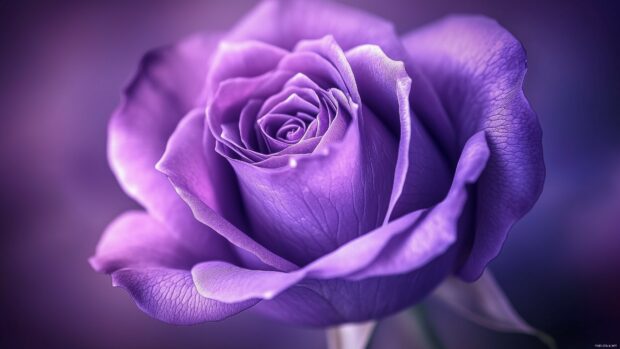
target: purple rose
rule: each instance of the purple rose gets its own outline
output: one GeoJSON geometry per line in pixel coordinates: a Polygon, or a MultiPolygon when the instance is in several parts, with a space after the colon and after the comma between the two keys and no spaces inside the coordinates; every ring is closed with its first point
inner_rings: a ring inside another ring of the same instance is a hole
{"type": "Polygon", "coordinates": [[[188,324],[222,319],[253,306],[267,315],[294,323],[321,326],[380,318],[418,302],[452,273],[469,282],[478,278],[500,249],[511,226],[530,209],[542,190],[544,171],[539,124],[522,91],[527,59],[521,44],[495,21],[477,16],[452,16],[399,37],[391,24],[369,14],[334,3],[315,1],[264,1],[227,34],[201,34],[169,47],[147,53],[109,125],[109,162],[124,190],[147,210],[124,213],[107,228],[90,263],[98,271],[111,274],[114,285],[126,289],[144,312],[169,323],[188,324]]]}

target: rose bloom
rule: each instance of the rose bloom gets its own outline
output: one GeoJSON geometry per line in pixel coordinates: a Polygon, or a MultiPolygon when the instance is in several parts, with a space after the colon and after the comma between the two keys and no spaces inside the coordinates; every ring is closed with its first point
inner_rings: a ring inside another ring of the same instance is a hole
{"type": "Polygon", "coordinates": [[[542,190],[544,171],[539,124],[522,91],[527,59],[522,45],[495,21],[479,16],[451,16],[399,37],[391,24],[372,15],[334,3],[318,1],[269,1],[261,3],[228,33],[204,33],[147,54],[109,124],[109,162],[123,189],[146,209],[122,214],[105,231],[90,262],[95,270],[111,274],[114,286],[125,288],[144,312],[167,323],[189,324],[222,319],[252,307],[269,316],[295,324],[323,326],[381,318],[417,303],[451,274],[474,282],[498,253],[512,225],[530,209],[542,190]]]}

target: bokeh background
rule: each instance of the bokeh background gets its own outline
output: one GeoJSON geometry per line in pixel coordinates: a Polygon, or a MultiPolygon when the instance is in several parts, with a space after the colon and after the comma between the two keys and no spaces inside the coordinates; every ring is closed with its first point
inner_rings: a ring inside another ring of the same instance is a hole
{"type": "MultiPolygon", "coordinates": [[[[128,78],[132,75],[143,52],[201,30],[226,30],[256,3],[252,1],[0,1],[0,348],[322,348],[325,344],[323,332],[273,323],[248,312],[223,322],[187,327],[169,326],[152,319],[140,312],[123,290],[112,288],[109,277],[92,272],[87,262],[104,227],[121,212],[138,206],[120,190],[106,162],[106,124],[128,78]]],[[[547,177],[545,190],[533,211],[514,228],[503,251],[490,268],[525,320],[556,337],[560,348],[591,348],[598,344],[620,344],[620,40],[620,14],[614,0],[570,1],[464,1],[456,0],[416,1],[348,1],[393,21],[402,33],[450,13],[480,13],[495,18],[519,38],[528,51],[529,67],[525,89],[543,124],[547,177]]],[[[428,315],[446,348],[544,348],[539,342],[526,336],[496,333],[476,326],[437,306],[428,315]]]]}

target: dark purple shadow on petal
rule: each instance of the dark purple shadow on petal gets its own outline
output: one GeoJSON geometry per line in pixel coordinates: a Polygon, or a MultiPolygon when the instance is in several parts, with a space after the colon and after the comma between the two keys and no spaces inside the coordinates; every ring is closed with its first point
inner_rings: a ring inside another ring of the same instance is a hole
{"type": "MultiPolygon", "coordinates": [[[[395,134],[400,134],[401,149],[408,161],[402,160],[404,171],[400,186],[394,192],[398,201],[394,203],[394,213],[392,218],[396,218],[406,213],[433,205],[441,200],[449,188],[452,174],[449,166],[418,118],[409,108],[410,88],[404,89],[403,84],[411,85],[411,80],[407,74],[403,63],[391,60],[384,54],[380,47],[371,45],[364,45],[353,49],[346,53],[354,70],[362,96],[366,105],[375,111],[395,134]]],[[[415,91],[411,91],[412,98],[416,98],[415,91]]]]}
{"type": "MultiPolygon", "coordinates": [[[[199,264],[192,269],[193,276],[200,293],[207,297],[226,302],[236,302],[254,298],[271,299],[305,278],[331,279],[336,278],[345,278],[355,281],[374,277],[406,273],[422,268],[442,254],[453,244],[457,237],[457,228],[459,217],[467,198],[467,185],[475,182],[485,167],[489,154],[484,132],[480,132],[470,139],[460,159],[453,185],[445,200],[428,211],[422,210],[411,213],[354,240],[303,268],[289,273],[243,269],[225,262],[208,262],[199,264]]],[[[456,253],[450,253],[450,260],[454,262],[456,253]]],[[[445,269],[446,273],[452,270],[454,264],[450,263],[451,268],[445,269]]]]}
{"type": "Polygon", "coordinates": [[[487,132],[491,154],[488,167],[483,174],[477,188],[478,206],[476,216],[476,227],[471,253],[459,275],[466,280],[474,280],[480,276],[486,264],[498,254],[512,225],[531,208],[541,193],[545,174],[541,140],[542,134],[538,120],[523,93],[522,86],[526,70],[526,56],[522,45],[509,33],[494,21],[483,17],[465,16],[452,16],[406,35],[403,39],[415,65],[424,73],[438,93],[455,127],[457,138],[461,145],[471,134],[483,130],[487,132]]]}
{"type": "Polygon", "coordinates": [[[432,208],[415,228],[415,234],[403,235],[396,238],[389,242],[382,254],[368,267],[348,277],[356,279],[404,272],[421,267],[433,257],[453,244],[457,238],[460,218],[468,198],[467,185],[477,181],[486,167],[490,154],[484,131],[482,131],[471,137],[466,144],[458,164],[456,174],[449,192],[444,200],[432,208]],[[424,258],[422,252],[426,247],[430,257],[424,258]],[[416,250],[417,254],[411,252],[416,250]]]}
{"type": "Polygon", "coordinates": [[[454,264],[454,254],[450,251],[443,256],[432,261],[422,269],[403,274],[353,281],[338,279],[321,280],[313,279],[306,279],[288,289],[272,300],[263,300],[257,306],[256,310],[270,317],[283,322],[306,326],[322,327],[354,322],[359,322],[371,320],[378,320],[402,310],[423,299],[449,272],[454,264]]]}
{"type": "MultiPolygon", "coordinates": [[[[402,62],[393,61],[384,54],[380,47],[372,45],[363,45],[348,51],[347,56],[355,74],[364,103],[375,112],[394,134],[399,135],[400,141],[399,165],[397,171],[393,197],[393,219],[415,210],[432,206],[443,198],[449,188],[452,175],[450,167],[418,118],[410,109],[410,91],[411,81],[402,62]]],[[[415,91],[411,91],[411,98],[416,98],[415,91]]]]}

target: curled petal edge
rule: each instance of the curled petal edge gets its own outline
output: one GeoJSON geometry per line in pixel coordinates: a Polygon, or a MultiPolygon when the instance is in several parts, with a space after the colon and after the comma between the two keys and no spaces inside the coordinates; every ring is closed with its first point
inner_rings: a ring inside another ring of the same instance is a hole
{"type": "Polygon", "coordinates": [[[475,182],[485,168],[489,153],[484,130],[471,137],[464,148],[451,189],[443,201],[431,209],[414,211],[367,234],[355,239],[303,268],[289,272],[245,269],[222,261],[211,261],[198,264],[192,268],[192,276],[199,292],[205,297],[228,303],[234,303],[251,299],[272,299],[285,290],[305,278],[322,279],[342,278],[352,280],[359,280],[371,277],[404,273],[421,267],[442,254],[457,240],[457,222],[467,198],[466,186],[475,182]],[[395,255],[383,257],[381,252],[393,242],[400,243],[404,243],[395,255]]]}

